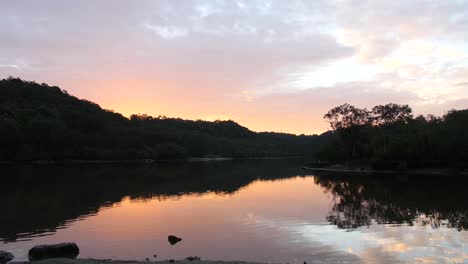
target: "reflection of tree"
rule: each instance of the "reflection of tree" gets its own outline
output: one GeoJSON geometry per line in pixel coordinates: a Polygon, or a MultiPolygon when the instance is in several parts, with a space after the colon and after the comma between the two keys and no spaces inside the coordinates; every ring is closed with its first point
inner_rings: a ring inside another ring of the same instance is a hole
{"type": "Polygon", "coordinates": [[[212,192],[230,194],[257,179],[271,180],[297,176],[302,160],[256,160],[254,161],[232,161],[208,163],[193,163],[146,165],[116,165],[76,166],[72,167],[54,166],[2,167],[0,173],[2,177],[2,190],[0,194],[0,203],[2,207],[2,215],[0,219],[0,241],[14,241],[53,232],[73,221],[95,214],[105,207],[120,201],[125,197],[133,199],[168,199],[187,194],[202,194],[206,192],[212,192]]]}
{"type": "Polygon", "coordinates": [[[327,221],[338,226],[338,228],[351,230],[363,226],[368,226],[374,221],[379,224],[386,224],[429,225],[434,228],[446,227],[460,230],[468,230],[468,209],[466,205],[468,194],[464,189],[468,180],[459,177],[455,178],[419,177],[363,176],[320,175],[315,177],[315,182],[333,195],[333,204],[331,211],[327,217],[327,221]]]}

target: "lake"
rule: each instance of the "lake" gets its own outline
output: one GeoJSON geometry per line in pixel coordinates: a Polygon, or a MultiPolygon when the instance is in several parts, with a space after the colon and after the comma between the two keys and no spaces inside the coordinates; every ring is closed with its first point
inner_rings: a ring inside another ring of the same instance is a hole
{"type": "Polygon", "coordinates": [[[218,260],[237,260],[282,263],[408,263],[468,263],[468,180],[458,177],[369,176],[317,174],[301,169],[303,161],[299,159],[282,160],[278,159],[182,163],[147,165],[5,166],[1,168],[2,181],[0,199],[2,215],[0,219],[0,250],[11,251],[20,260],[26,260],[28,251],[33,245],[75,241],[81,249],[80,258],[143,260],[181,259],[190,256],[199,256],[203,259],[218,260]],[[167,235],[175,235],[184,239],[172,247],[167,240],[167,235]]]}

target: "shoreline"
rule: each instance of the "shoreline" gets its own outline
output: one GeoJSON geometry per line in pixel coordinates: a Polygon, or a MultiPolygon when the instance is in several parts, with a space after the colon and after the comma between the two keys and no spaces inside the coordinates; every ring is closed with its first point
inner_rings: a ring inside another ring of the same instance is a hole
{"type": "Polygon", "coordinates": [[[341,168],[318,168],[305,166],[301,169],[306,170],[321,172],[351,173],[358,174],[367,174],[365,175],[373,174],[377,174],[394,175],[398,174],[411,175],[421,175],[442,176],[468,176],[468,171],[453,171],[449,168],[439,169],[417,169],[395,170],[381,170],[363,169],[341,168]]]}
{"type": "Polygon", "coordinates": [[[236,261],[223,261],[201,260],[193,260],[191,261],[186,259],[182,260],[172,260],[150,261],[151,260],[143,261],[121,260],[114,260],[106,259],[102,260],[96,259],[77,259],[55,258],[51,258],[43,260],[30,262],[29,261],[21,262],[9,262],[9,264],[151,264],[175,264],[173,263],[182,264],[266,264],[258,262],[236,261]]]}
{"type": "Polygon", "coordinates": [[[211,158],[197,157],[193,157],[185,159],[161,160],[146,159],[142,159],[114,160],[82,160],[78,159],[60,160],[34,160],[12,161],[0,161],[0,165],[61,165],[88,164],[154,164],[161,163],[184,162],[201,162],[224,161],[247,160],[263,160],[286,159],[292,159],[305,158],[302,156],[280,156],[278,157],[238,157],[240,158],[232,157],[215,157],[211,158]]]}

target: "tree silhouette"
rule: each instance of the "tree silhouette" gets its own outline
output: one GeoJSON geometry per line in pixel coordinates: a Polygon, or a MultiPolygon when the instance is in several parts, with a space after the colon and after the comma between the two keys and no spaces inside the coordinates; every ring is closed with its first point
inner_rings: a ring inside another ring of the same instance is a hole
{"type": "Polygon", "coordinates": [[[0,144],[0,161],[61,160],[123,160],[146,159],[184,159],[188,157],[216,157],[220,156],[235,157],[296,156],[312,155],[320,143],[320,136],[299,136],[281,133],[256,133],[232,121],[220,121],[210,122],[199,120],[194,121],[162,116],[154,117],[147,114],[135,114],[127,118],[110,110],[105,110],[95,103],[77,98],[57,87],[29,82],[16,78],[0,79],[0,144]]]}
{"type": "Polygon", "coordinates": [[[371,111],[360,109],[348,104],[341,105],[330,110],[324,117],[331,125],[335,139],[324,146],[317,154],[317,158],[321,160],[338,161],[366,161],[373,164],[375,168],[395,169],[403,164],[412,167],[455,167],[464,169],[468,167],[468,142],[465,138],[468,133],[468,110],[452,110],[442,117],[438,117],[433,115],[413,117],[411,108],[407,105],[390,104],[374,106],[371,111]]]}
{"type": "Polygon", "coordinates": [[[384,105],[373,106],[372,110],[372,120],[374,124],[379,125],[389,124],[400,121],[407,121],[412,119],[412,109],[407,105],[401,105],[391,103],[384,105]]]}

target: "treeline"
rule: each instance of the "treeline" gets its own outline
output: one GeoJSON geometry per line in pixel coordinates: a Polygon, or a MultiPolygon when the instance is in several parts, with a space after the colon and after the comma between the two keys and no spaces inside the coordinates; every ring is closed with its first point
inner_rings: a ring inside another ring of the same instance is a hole
{"type": "Polygon", "coordinates": [[[41,160],[66,160],[70,159],[89,160],[153,159],[157,160],[174,159],[181,159],[189,157],[255,157],[278,156],[297,156],[312,155],[321,142],[319,136],[299,136],[281,133],[256,133],[232,121],[217,121],[213,122],[184,120],[179,118],[153,117],[143,114],[136,114],[128,118],[109,110],[104,110],[98,105],[92,102],[76,98],[58,87],[11,78],[0,80],[0,160],[16,161],[41,160]]]}
{"type": "Polygon", "coordinates": [[[416,168],[427,167],[467,167],[468,159],[468,110],[452,110],[440,117],[431,115],[425,117],[421,115],[414,117],[411,108],[407,105],[390,104],[375,106],[371,110],[358,108],[348,104],[344,104],[331,109],[324,117],[330,124],[333,130],[334,139],[323,147],[316,155],[319,160],[338,162],[371,162],[374,168],[388,169],[402,167],[416,168]]]}

